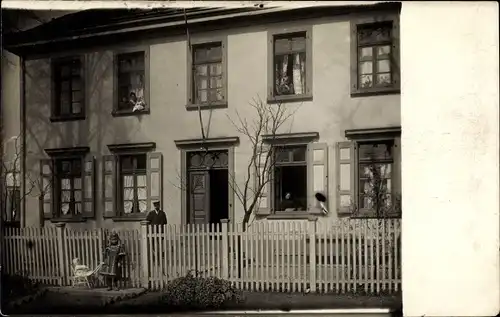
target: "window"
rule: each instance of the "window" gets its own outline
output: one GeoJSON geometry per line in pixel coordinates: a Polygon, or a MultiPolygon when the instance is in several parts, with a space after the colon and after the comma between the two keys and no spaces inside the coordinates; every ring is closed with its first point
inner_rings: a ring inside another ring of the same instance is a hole
{"type": "Polygon", "coordinates": [[[85,219],[94,217],[95,205],[94,197],[95,179],[95,160],[93,156],[88,154],[90,148],[86,147],[80,147],[78,148],[46,149],[45,152],[52,158],[40,160],[40,207],[43,211],[44,219],[50,219],[54,221],[85,221],[85,219]]]}
{"type": "Polygon", "coordinates": [[[83,65],[83,58],[77,57],[69,58],[54,60],[52,64],[53,92],[52,121],[73,120],[84,119],[85,115],[85,89],[83,65]]]}
{"type": "MultiPolygon", "coordinates": [[[[314,194],[319,192],[328,197],[328,148],[326,143],[315,142],[320,134],[314,132],[310,133],[297,133],[269,136],[264,136],[264,146],[256,161],[261,163],[255,170],[255,188],[257,189],[263,186],[255,215],[262,216],[268,216],[272,218],[299,218],[313,214],[322,215],[323,211],[314,194]]],[[[327,200],[325,206],[329,205],[327,200]]]]}
{"type": "Polygon", "coordinates": [[[359,183],[358,190],[359,209],[364,210],[370,210],[376,215],[382,216],[386,214],[386,209],[391,207],[391,193],[392,189],[391,172],[393,164],[392,152],[394,144],[394,140],[389,140],[383,143],[379,141],[371,142],[363,142],[358,144],[358,179],[359,183]]]}
{"type": "Polygon", "coordinates": [[[121,195],[119,211],[125,214],[147,212],[147,201],[146,178],[146,154],[140,154],[136,155],[124,155],[119,157],[120,179],[120,193],[121,195]]]}
{"type": "Polygon", "coordinates": [[[149,211],[153,209],[153,201],[162,201],[162,153],[151,152],[155,147],[155,143],[140,143],[138,144],[127,144],[107,145],[112,155],[105,155],[103,159],[103,181],[102,192],[104,204],[104,217],[108,218],[112,218],[117,221],[124,220],[131,220],[144,219],[149,211]]]}
{"type": "Polygon", "coordinates": [[[284,33],[270,33],[269,47],[270,61],[269,90],[269,94],[268,99],[277,101],[301,99],[311,97],[312,85],[312,56],[311,33],[311,29],[299,29],[284,33]]]}
{"type": "MultiPolygon", "coordinates": [[[[364,132],[360,135],[354,135],[356,130],[345,132],[353,141],[338,143],[337,150],[338,173],[337,178],[337,209],[339,213],[356,217],[373,217],[378,218],[399,217],[401,213],[400,196],[401,190],[400,186],[401,180],[400,147],[399,130],[395,128],[390,128],[388,133],[380,134],[376,137],[372,134],[364,132]]],[[[379,129],[371,129],[366,132],[374,132],[379,129]]]]}
{"type": "Polygon", "coordinates": [[[399,89],[399,44],[398,19],[393,19],[380,22],[363,23],[357,24],[353,21],[352,28],[352,55],[351,60],[353,72],[352,76],[353,86],[353,93],[374,93],[396,91],[399,89]]]}
{"type": "Polygon", "coordinates": [[[20,215],[21,199],[20,190],[18,186],[6,186],[4,194],[2,198],[7,198],[2,200],[3,219],[6,226],[11,227],[19,227],[20,221],[20,215]]]}
{"type": "Polygon", "coordinates": [[[55,176],[56,184],[56,193],[57,197],[56,204],[56,215],[62,217],[70,217],[82,214],[82,158],[68,158],[66,159],[60,159],[55,161],[56,169],[56,178],[55,176]]]}
{"type": "Polygon", "coordinates": [[[307,163],[306,159],[307,145],[302,145],[298,146],[278,146],[273,148],[274,150],[275,163],[273,167],[274,171],[273,179],[274,205],[274,210],[279,211],[303,211],[307,210],[307,163]]]}
{"type": "Polygon", "coordinates": [[[198,46],[194,46],[193,51],[193,98],[196,104],[204,104],[223,101],[224,99],[222,68],[222,43],[212,43],[198,46]]]}
{"type": "Polygon", "coordinates": [[[187,109],[197,109],[200,105],[204,108],[215,108],[227,106],[227,98],[226,81],[227,77],[226,64],[226,38],[220,38],[198,39],[194,38],[191,42],[191,46],[188,55],[188,102],[187,109]]]}
{"type": "Polygon", "coordinates": [[[148,99],[148,81],[149,71],[147,55],[147,50],[135,51],[119,53],[115,55],[115,102],[113,115],[125,115],[145,113],[149,112],[148,99]]]}

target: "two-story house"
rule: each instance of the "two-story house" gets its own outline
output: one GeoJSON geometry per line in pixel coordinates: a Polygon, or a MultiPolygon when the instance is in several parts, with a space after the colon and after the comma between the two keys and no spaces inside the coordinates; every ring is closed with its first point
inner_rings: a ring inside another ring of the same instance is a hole
{"type": "Polygon", "coordinates": [[[144,11],[112,11],[88,10],[62,17],[8,40],[8,49],[22,57],[22,122],[24,153],[22,174],[25,184],[36,184],[37,195],[27,196],[23,203],[23,223],[28,226],[63,221],[76,228],[137,226],[156,201],[160,201],[170,223],[214,223],[226,218],[233,222],[242,222],[244,211],[238,190],[256,178],[247,167],[254,154],[251,137],[235,124],[255,122],[259,109],[284,109],[292,114],[272,136],[262,134],[262,142],[281,149],[271,169],[271,181],[265,185],[255,215],[258,220],[305,219],[314,214],[320,221],[351,215],[354,205],[365,215],[370,215],[369,201],[365,197],[367,160],[382,168],[384,183],[392,196],[400,192],[400,134],[399,3],[384,3],[367,6],[340,6],[293,8],[243,8],[163,9],[144,11]],[[327,214],[318,208],[315,195],[318,191],[326,196],[327,214]]]}

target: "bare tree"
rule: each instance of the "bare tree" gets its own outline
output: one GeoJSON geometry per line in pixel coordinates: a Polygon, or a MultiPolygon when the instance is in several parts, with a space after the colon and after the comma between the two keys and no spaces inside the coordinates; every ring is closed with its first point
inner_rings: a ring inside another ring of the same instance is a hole
{"type": "Polygon", "coordinates": [[[280,151],[278,147],[269,145],[274,143],[279,132],[287,121],[294,115],[298,108],[294,111],[291,111],[281,103],[271,104],[264,102],[260,99],[253,99],[250,105],[255,112],[253,118],[243,117],[236,110],[236,116],[237,120],[233,120],[229,115],[227,117],[237,131],[246,137],[250,144],[250,155],[244,175],[242,186],[234,179],[234,175],[231,175],[230,184],[242,206],[244,211],[243,228],[245,230],[251,217],[259,207],[263,192],[272,179],[272,172],[275,162],[276,151],[280,151]]]}
{"type": "Polygon", "coordinates": [[[23,152],[22,143],[22,137],[18,135],[10,138],[3,142],[2,147],[3,151],[2,155],[0,175],[1,179],[0,182],[2,183],[0,195],[0,200],[3,220],[9,222],[19,220],[20,212],[20,207],[22,200],[33,193],[33,189],[37,186],[37,181],[30,178],[26,178],[24,192],[21,191],[21,185],[22,181],[21,176],[21,165],[23,152]]]}
{"type": "MultiPolygon", "coordinates": [[[[380,250],[380,256],[388,261],[399,261],[399,259],[394,258],[395,254],[393,250],[399,243],[399,236],[395,230],[390,230],[387,219],[400,217],[402,212],[401,199],[401,194],[392,192],[388,183],[388,165],[384,164],[378,163],[374,157],[370,155],[369,161],[364,170],[359,172],[364,174],[367,178],[366,186],[363,189],[362,195],[364,200],[363,208],[351,201],[351,211],[353,216],[375,218],[367,220],[367,226],[378,236],[376,240],[379,244],[375,247],[380,250]],[[368,213],[362,214],[362,209],[368,209],[368,213]],[[381,252],[385,249],[385,255],[381,252]]],[[[378,258],[373,262],[376,272],[379,272],[381,258],[378,258]]],[[[356,246],[362,248],[361,244],[356,246]]],[[[388,266],[384,267],[387,271],[388,266]]],[[[370,256],[367,253],[366,257],[370,256]]]]}

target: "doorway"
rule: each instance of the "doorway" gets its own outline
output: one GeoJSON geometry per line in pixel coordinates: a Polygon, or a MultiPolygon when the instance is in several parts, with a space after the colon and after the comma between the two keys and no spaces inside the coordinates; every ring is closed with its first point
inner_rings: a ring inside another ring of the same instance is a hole
{"type": "Polygon", "coordinates": [[[188,152],[186,156],[187,162],[187,208],[187,222],[191,224],[199,224],[218,223],[223,219],[228,219],[229,215],[229,186],[228,163],[228,150],[218,150],[216,151],[198,151],[188,152]]]}

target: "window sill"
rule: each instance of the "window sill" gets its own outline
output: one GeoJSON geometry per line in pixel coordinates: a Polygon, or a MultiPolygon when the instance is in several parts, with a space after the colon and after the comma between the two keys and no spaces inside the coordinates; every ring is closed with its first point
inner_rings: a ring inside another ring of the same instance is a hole
{"type": "Polygon", "coordinates": [[[316,215],[314,215],[307,211],[302,211],[286,212],[282,211],[284,212],[276,212],[273,214],[268,215],[266,218],[272,220],[293,220],[291,219],[300,220],[306,220],[310,218],[316,215]]]}
{"type": "Polygon", "coordinates": [[[314,100],[312,94],[304,94],[302,95],[290,95],[272,96],[268,96],[267,99],[267,103],[270,104],[284,103],[293,102],[310,101],[314,100]]]}
{"type": "Polygon", "coordinates": [[[149,115],[150,113],[150,112],[149,108],[146,109],[141,111],[137,111],[133,112],[132,110],[113,110],[111,114],[112,114],[113,117],[135,116],[145,115],[149,115]]]}
{"type": "Polygon", "coordinates": [[[66,223],[83,223],[87,221],[87,218],[80,217],[66,218],[62,218],[58,217],[60,218],[52,218],[50,221],[53,223],[57,223],[61,222],[66,223]]]}
{"type": "Polygon", "coordinates": [[[147,215],[146,213],[142,214],[137,214],[125,216],[115,216],[109,218],[115,222],[132,222],[141,221],[146,219],[147,215]]]}
{"type": "Polygon", "coordinates": [[[401,219],[401,215],[395,214],[393,215],[388,215],[383,217],[379,217],[371,215],[352,215],[348,218],[353,219],[374,219],[378,220],[389,219],[401,219]]]}
{"type": "Polygon", "coordinates": [[[86,119],[85,115],[72,115],[70,116],[51,116],[50,119],[51,122],[59,122],[76,121],[84,120],[86,119]]]}
{"type": "Polygon", "coordinates": [[[380,88],[380,89],[360,90],[353,90],[351,93],[351,97],[361,97],[374,96],[385,95],[400,94],[401,92],[399,88],[380,88]]]}
{"type": "Polygon", "coordinates": [[[201,111],[202,110],[219,109],[229,108],[228,107],[228,103],[226,102],[216,102],[212,103],[204,104],[197,105],[199,104],[187,104],[186,106],[186,110],[189,111],[197,111],[199,107],[201,111]]]}

